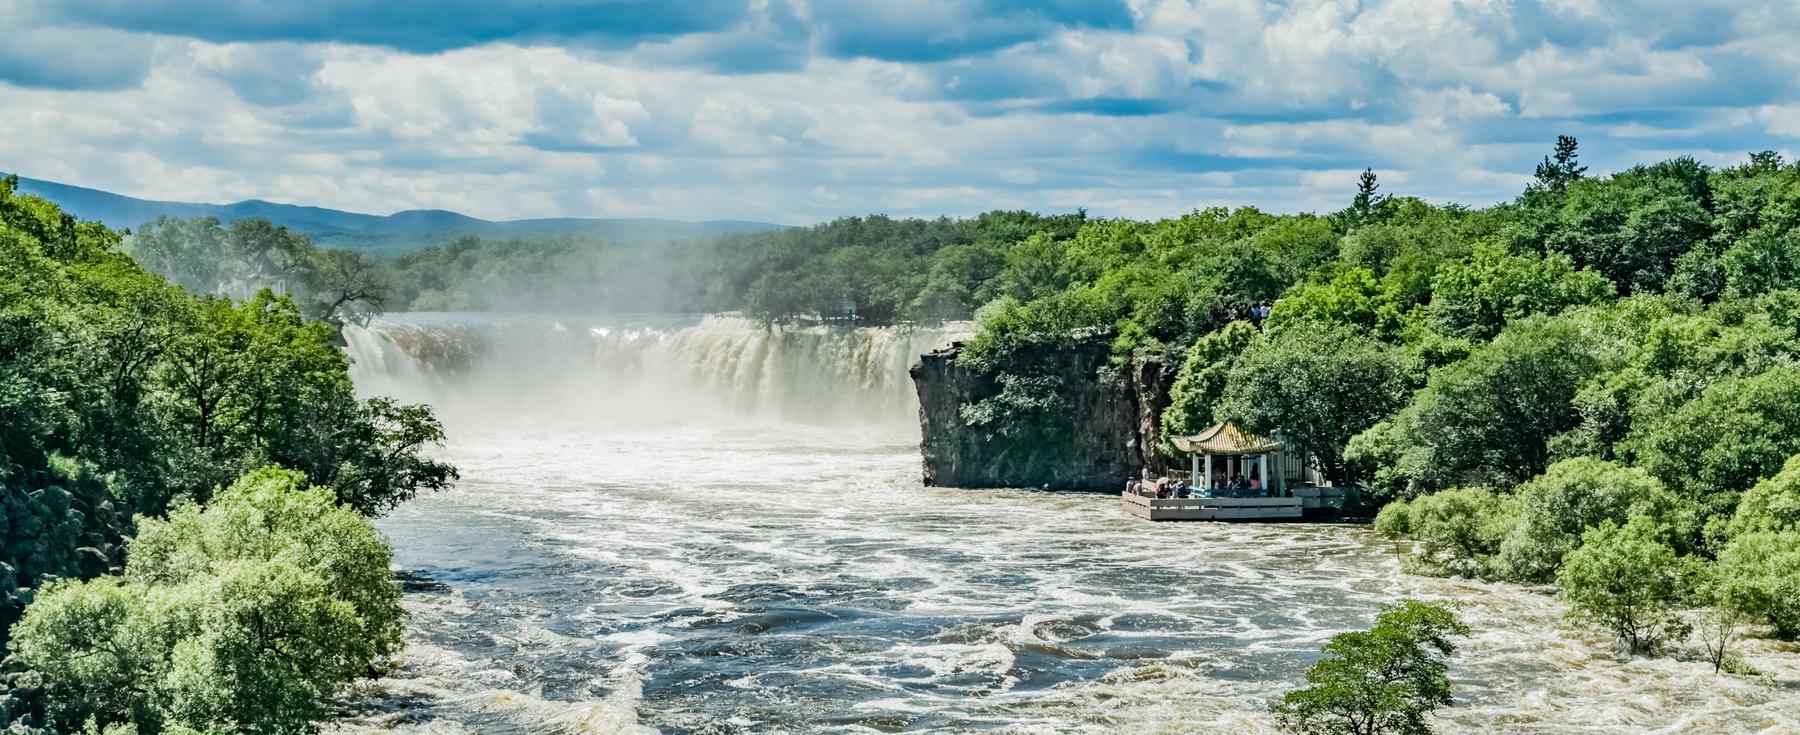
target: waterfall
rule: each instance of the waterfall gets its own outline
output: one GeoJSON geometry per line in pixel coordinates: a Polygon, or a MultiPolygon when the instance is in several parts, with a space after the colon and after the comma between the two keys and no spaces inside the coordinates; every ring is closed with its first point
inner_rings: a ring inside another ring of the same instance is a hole
{"type": "Polygon", "coordinates": [[[734,316],[617,318],[599,317],[586,319],[465,314],[401,314],[346,328],[345,340],[353,377],[361,393],[432,403],[444,414],[579,415],[636,420],[704,421],[721,418],[828,423],[880,423],[916,421],[917,399],[907,371],[920,354],[967,335],[966,323],[935,327],[774,327],[734,316]]]}

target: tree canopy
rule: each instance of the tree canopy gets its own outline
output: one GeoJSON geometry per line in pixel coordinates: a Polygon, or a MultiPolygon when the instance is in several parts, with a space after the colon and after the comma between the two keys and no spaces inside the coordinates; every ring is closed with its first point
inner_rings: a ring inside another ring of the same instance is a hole
{"type": "Polygon", "coordinates": [[[315,732],[337,686],[372,672],[399,646],[402,622],[398,587],[388,569],[390,550],[365,517],[339,504],[329,488],[307,488],[302,473],[264,468],[251,472],[202,507],[186,500],[165,519],[145,519],[132,543],[124,576],[52,583],[41,591],[13,632],[12,651],[46,693],[46,726],[57,733],[127,724],[146,733],[177,731],[272,733],[315,732]]]}
{"type": "MultiPolygon", "coordinates": [[[[428,456],[444,434],[429,408],[355,397],[335,323],[267,287],[234,297],[186,290],[139,266],[116,231],[72,218],[44,199],[15,195],[14,179],[0,179],[0,533],[0,621],[26,671],[12,671],[0,718],[19,729],[51,718],[62,732],[79,732],[91,716],[100,724],[137,723],[147,734],[181,722],[196,730],[292,732],[288,724],[315,721],[331,688],[393,650],[400,626],[384,545],[365,520],[424,489],[442,488],[457,476],[454,468],[428,456]]],[[[312,255],[304,242],[277,228],[251,224],[220,231],[214,223],[196,230],[218,250],[217,268],[284,279],[312,255]]],[[[184,279],[223,278],[193,269],[184,279]]],[[[178,258],[163,265],[199,268],[178,258]]],[[[155,249],[136,252],[154,262],[155,249]]]]}
{"type": "Polygon", "coordinates": [[[1447,606],[1415,600],[1407,600],[1383,606],[1371,630],[1337,634],[1324,648],[1327,657],[1310,668],[1306,675],[1308,686],[1287,694],[1273,709],[1283,724],[1307,735],[1427,735],[1432,732],[1426,718],[1438,708],[1452,703],[1452,687],[1446,659],[1457,650],[1451,639],[1471,632],[1447,606]]]}

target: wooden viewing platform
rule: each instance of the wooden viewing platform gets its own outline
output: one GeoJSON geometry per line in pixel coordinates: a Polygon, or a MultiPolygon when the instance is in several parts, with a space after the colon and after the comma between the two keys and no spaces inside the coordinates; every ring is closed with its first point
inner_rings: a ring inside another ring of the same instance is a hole
{"type": "Polygon", "coordinates": [[[1123,510],[1135,516],[1153,521],[1194,520],[1225,521],[1247,520],[1262,521],[1302,518],[1304,501],[1301,497],[1212,497],[1160,498],[1127,491],[1121,494],[1123,510]]]}

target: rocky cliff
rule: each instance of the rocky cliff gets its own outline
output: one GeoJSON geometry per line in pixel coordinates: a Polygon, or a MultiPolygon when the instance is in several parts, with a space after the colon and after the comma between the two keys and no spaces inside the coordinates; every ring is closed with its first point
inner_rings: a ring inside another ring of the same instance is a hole
{"type": "Polygon", "coordinates": [[[920,402],[924,480],[927,485],[955,487],[1022,487],[1114,491],[1147,464],[1160,468],[1164,461],[1157,450],[1158,428],[1174,373],[1159,361],[1145,359],[1124,367],[1109,365],[1109,344],[1098,341],[1048,357],[1043,364],[1051,383],[1059,387],[1055,410],[1036,417],[1037,426],[993,426],[971,421],[965,409],[1000,393],[1003,386],[995,376],[980,373],[959,364],[960,344],[924,355],[911,371],[920,402]]]}

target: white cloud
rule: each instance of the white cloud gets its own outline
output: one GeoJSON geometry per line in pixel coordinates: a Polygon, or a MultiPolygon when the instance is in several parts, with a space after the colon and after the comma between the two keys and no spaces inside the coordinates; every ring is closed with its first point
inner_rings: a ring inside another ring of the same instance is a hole
{"type": "MultiPolygon", "coordinates": [[[[1590,165],[1626,163],[1685,150],[1713,158],[1800,137],[1800,12],[1747,2],[1698,5],[1677,39],[1646,19],[1650,7],[1607,3],[1518,4],[1499,0],[1132,0],[1133,31],[1103,24],[1033,32],[1006,44],[1003,24],[981,25],[979,38],[944,38],[915,62],[819,52],[818,44],[883,32],[873,15],[846,26],[850,5],[794,8],[774,0],[757,4],[741,27],[614,49],[497,43],[426,53],[334,43],[208,42],[116,32],[141,65],[101,69],[133,83],[81,90],[17,85],[0,88],[0,115],[13,122],[0,141],[0,168],[141,196],[210,201],[261,198],[374,211],[437,207],[493,218],[563,215],[725,217],[807,222],[852,213],[965,214],[990,208],[1070,209],[1084,205],[1101,215],[1166,216],[1213,204],[1251,204],[1285,211],[1341,207],[1363,166],[1376,167],[1387,191],[1476,204],[1514,196],[1556,132],[1578,134],[1590,165]],[[799,56],[729,71],[730,59],[766,49],[799,56]],[[934,55],[963,42],[994,49],[939,59],[934,55]]],[[[940,2],[894,31],[966,11],[940,2]]]]}
{"type": "Polygon", "coordinates": [[[1771,134],[1788,138],[1800,139],[1800,105],[1785,105],[1779,106],[1771,105],[1758,108],[1754,113],[1755,118],[1762,123],[1767,131],[1771,134]]]}

